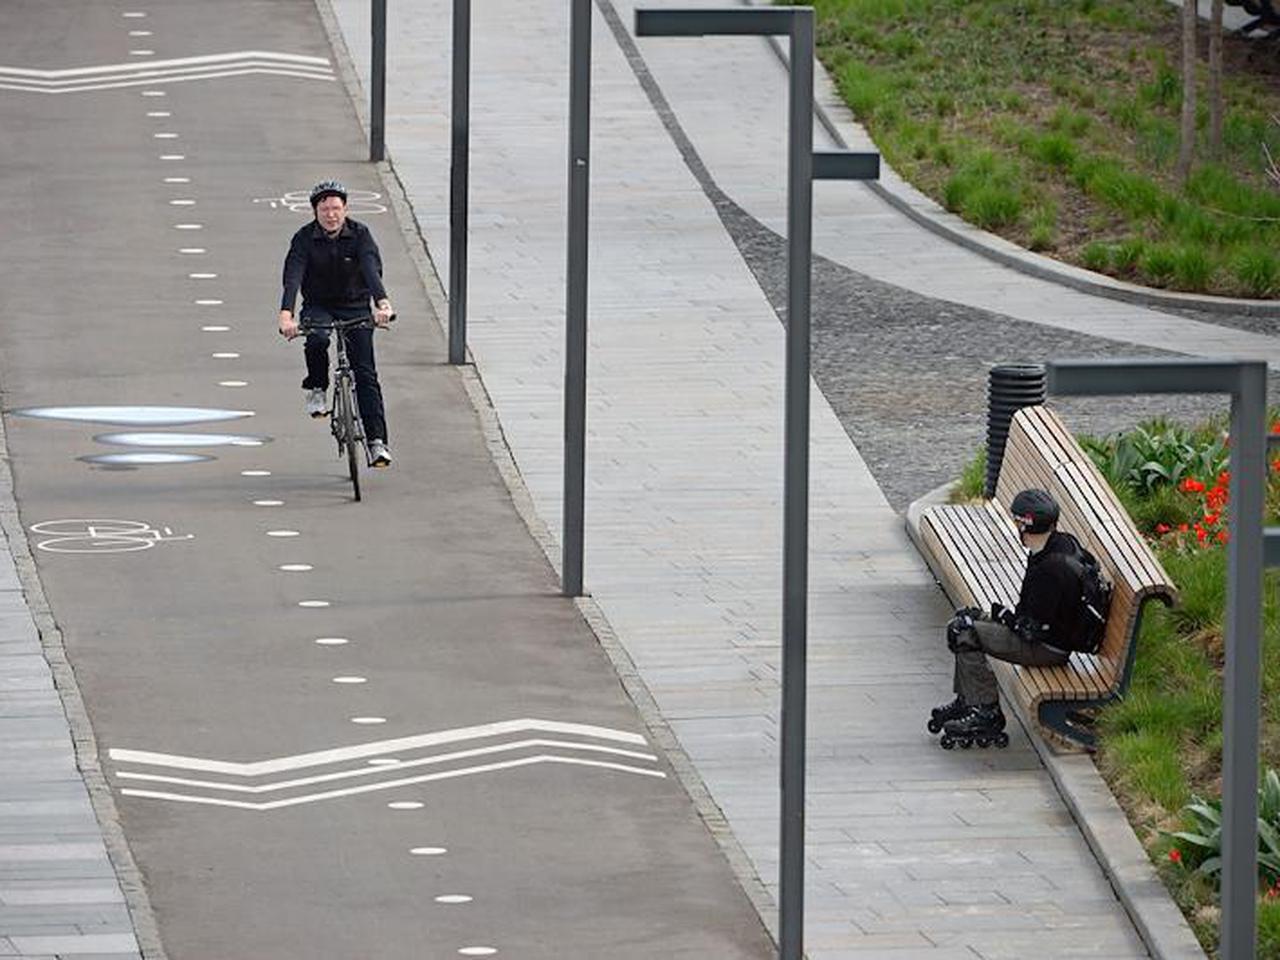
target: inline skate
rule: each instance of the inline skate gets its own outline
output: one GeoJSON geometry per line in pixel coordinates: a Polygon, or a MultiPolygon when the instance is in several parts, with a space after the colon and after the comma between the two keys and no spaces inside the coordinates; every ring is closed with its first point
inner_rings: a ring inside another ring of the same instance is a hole
{"type": "Polygon", "coordinates": [[[1006,721],[998,703],[991,705],[974,705],[963,716],[945,723],[943,727],[943,735],[940,741],[942,748],[950,750],[958,744],[962,749],[969,749],[975,744],[982,749],[991,746],[1002,748],[1008,747],[1009,737],[1004,731],[1006,721]]]}
{"type": "Polygon", "coordinates": [[[957,695],[952,701],[946,704],[932,709],[926,726],[930,734],[938,734],[947,722],[961,718],[968,710],[968,706],[961,695],[957,695]]]}

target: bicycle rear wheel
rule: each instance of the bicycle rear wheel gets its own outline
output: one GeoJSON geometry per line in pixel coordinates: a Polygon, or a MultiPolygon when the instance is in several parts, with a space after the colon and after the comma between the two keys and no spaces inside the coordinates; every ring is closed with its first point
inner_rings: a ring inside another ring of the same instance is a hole
{"type": "Polygon", "coordinates": [[[340,423],[355,501],[361,501],[355,418],[351,390],[347,382],[339,382],[335,395],[336,414],[340,423]]]}

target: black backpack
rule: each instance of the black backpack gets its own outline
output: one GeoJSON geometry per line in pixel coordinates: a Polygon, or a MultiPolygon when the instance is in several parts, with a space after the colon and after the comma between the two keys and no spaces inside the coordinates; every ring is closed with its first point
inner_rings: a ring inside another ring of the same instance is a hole
{"type": "Polygon", "coordinates": [[[1102,644],[1114,586],[1107,580],[1096,558],[1077,541],[1077,554],[1069,559],[1071,567],[1077,572],[1081,586],[1075,635],[1071,639],[1071,650],[1096,655],[1102,644]]]}

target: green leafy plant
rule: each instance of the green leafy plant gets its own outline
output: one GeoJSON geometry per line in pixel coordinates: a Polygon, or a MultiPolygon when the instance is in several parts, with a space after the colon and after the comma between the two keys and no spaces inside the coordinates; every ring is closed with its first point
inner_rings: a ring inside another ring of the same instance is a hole
{"type": "Polygon", "coordinates": [[[1185,427],[1158,420],[1137,426],[1131,431],[1102,438],[1081,438],[1081,444],[1113,487],[1128,487],[1147,496],[1161,486],[1175,487],[1187,477],[1217,477],[1225,467],[1228,451],[1225,434],[1197,436],[1185,427]]]}
{"type": "MultiPolygon", "coordinates": [[[[1222,800],[1216,799],[1207,801],[1197,797],[1183,808],[1184,815],[1191,821],[1191,829],[1170,833],[1172,837],[1182,842],[1181,846],[1174,848],[1182,855],[1189,854],[1197,873],[1218,881],[1221,871],[1222,800]]],[[[1260,879],[1270,888],[1280,880],[1280,778],[1275,770],[1268,768],[1258,791],[1258,867],[1260,879]]]]}

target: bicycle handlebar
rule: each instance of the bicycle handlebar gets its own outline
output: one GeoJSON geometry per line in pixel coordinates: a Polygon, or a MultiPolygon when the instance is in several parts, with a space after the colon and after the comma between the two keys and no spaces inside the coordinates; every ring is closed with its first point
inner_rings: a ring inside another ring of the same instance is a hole
{"type": "MultiPolygon", "coordinates": [[[[338,329],[340,333],[346,330],[375,329],[374,317],[370,316],[356,316],[349,320],[334,320],[332,324],[314,324],[298,325],[298,335],[302,336],[308,333],[327,333],[338,329]]],[[[397,319],[395,313],[387,317],[387,324],[397,319]]]]}

